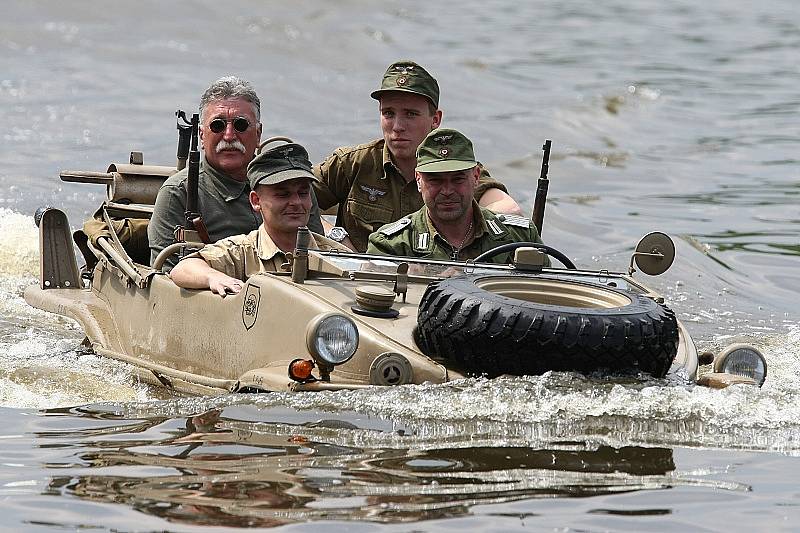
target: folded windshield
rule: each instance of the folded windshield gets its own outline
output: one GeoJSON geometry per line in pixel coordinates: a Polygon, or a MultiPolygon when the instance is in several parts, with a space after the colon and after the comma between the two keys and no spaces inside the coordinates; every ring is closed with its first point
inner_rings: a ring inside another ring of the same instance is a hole
{"type": "Polygon", "coordinates": [[[345,272],[365,274],[394,275],[398,273],[398,267],[403,264],[408,264],[407,274],[411,276],[434,279],[446,278],[464,274],[498,274],[518,276],[540,276],[546,278],[596,283],[640,293],[648,292],[628,277],[619,272],[574,270],[561,268],[545,268],[540,272],[518,269],[512,265],[430,260],[415,258],[360,254],[356,253],[324,252],[315,250],[314,253],[324,257],[326,261],[345,272]]]}
{"type": "Polygon", "coordinates": [[[399,266],[404,263],[408,265],[408,274],[412,275],[436,278],[449,277],[460,274],[509,272],[513,270],[513,266],[505,265],[477,264],[469,262],[459,262],[428,260],[416,258],[381,256],[354,253],[350,254],[334,252],[316,252],[325,257],[330,262],[342,270],[354,272],[396,273],[399,266]]]}

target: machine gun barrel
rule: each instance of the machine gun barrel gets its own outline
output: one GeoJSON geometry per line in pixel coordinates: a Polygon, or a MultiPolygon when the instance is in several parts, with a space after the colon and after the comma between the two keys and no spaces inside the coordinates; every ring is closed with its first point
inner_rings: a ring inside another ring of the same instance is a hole
{"type": "Polygon", "coordinates": [[[80,171],[66,170],[60,172],[60,179],[65,182],[82,183],[88,183],[108,185],[112,184],[114,180],[113,174],[108,172],[100,172],[80,171]]]}
{"type": "Polygon", "coordinates": [[[538,231],[540,236],[542,234],[544,215],[549,183],[548,177],[550,152],[551,148],[551,140],[547,139],[542,147],[544,152],[540,176],[537,188],[532,216],[532,220],[538,231]]]}

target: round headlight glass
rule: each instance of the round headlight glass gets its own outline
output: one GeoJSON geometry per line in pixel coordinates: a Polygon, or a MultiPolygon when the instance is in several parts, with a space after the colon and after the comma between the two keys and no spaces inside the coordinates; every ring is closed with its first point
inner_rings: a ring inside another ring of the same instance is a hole
{"type": "Polygon", "coordinates": [[[767,368],[766,361],[759,351],[753,347],[745,345],[731,346],[716,358],[714,366],[715,371],[727,373],[752,378],[758,386],[762,386],[766,378],[767,368]]]}
{"type": "Polygon", "coordinates": [[[355,354],[359,340],[358,330],[354,322],[346,316],[333,314],[320,319],[311,332],[309,346],[315,358],[331,365],[337,365],[345,363],[355,354]]]}

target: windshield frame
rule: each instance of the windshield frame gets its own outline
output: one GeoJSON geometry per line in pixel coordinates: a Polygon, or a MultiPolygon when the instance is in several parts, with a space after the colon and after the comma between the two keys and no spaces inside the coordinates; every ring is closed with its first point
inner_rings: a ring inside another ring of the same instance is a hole
{"type": "Polygon", "coordinates": [[[605,284],[616,281],[615,286],[643,293],[652,293],[650,289],[642,285],[625,273],[603,269],[599,270],[574,270],[563,268],[546,267],[539,270],[531,270],[518,268],[513,265],[488,263],[475,263],[470,260],[464,261],[438,260],[412,257],[379,255],[352,252],[309,250],[309,253],[320,256],[322,269],[309,269],[320,274],[326,274],[353,280],[358,279],[397,279],[398,273],[396,269],[391,270],[378,268],[374,269],[358,270],[348,268],[344,260],[355,260],[367,263],[375,262],[376,266],[382,263],[391,263],[398,266],[402,264],[442,267],[441,272],[417,273],[410,271],[406,274],[409,281],[420,282],[430,282],[445,279],[449,275],[441,275],[449,268],[461,269],[460,274],[484,273],[488,275],[501,274],[516,276],[540,276],[550,278],[605,284]]]}

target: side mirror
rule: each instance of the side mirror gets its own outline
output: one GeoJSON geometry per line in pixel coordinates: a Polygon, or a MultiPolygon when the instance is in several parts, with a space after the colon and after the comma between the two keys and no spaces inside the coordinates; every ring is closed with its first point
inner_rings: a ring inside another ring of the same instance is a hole
{"type": "Polygon", "coordinates": [[[633,274],[634,270],[634,263],[643,273],[653,276],[660,275],[670,268],[675,258],[675,248],[674,243],[669,236],[661,232],[653,232],[644,236],[639,242],[631,258],[628,275],[633,274]]]}

